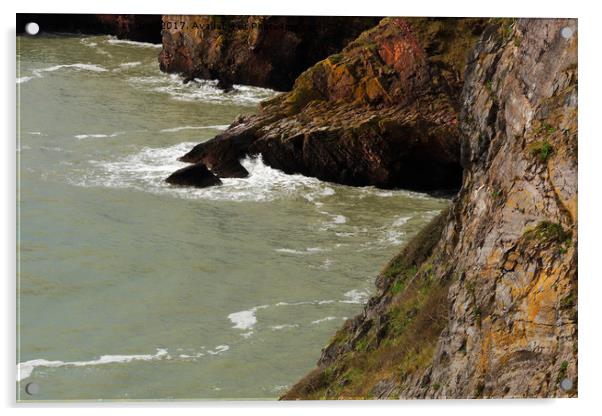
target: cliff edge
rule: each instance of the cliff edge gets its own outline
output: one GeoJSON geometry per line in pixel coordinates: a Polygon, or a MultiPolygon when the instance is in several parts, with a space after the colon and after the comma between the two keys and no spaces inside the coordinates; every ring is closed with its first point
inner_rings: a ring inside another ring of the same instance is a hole
{"type": "Polygon", "coordinates": [[[238,161],[246,155],[262,155],[264,163],[288,173],[299,173],[328,181],[357,186],[371,185],[386,188],[400,188],[426,190],[460,187],[462,177],[458,117],[467,53],[476,43],[487,19],[409,18],[385,18],[375,27],[363,33],[339,52],[317,63],[302,73],[296,80],[292,90],[263,103],[258,114],[237,119],[225,132],[206,142],[199,144],[180,160],[192,163],[203,163],[220,177],[245,177],[246,173],[238,161]]]}
{"type": "Polygon", "coordinates": [[[281,399],[573,397],[577,395],[577,21],[568,19],[501,19],[488,26],[468,58],[460,100],[461,162],[464,169],[462,188],[450,208],[413,239],[384,269],[377,279],[378,294],[371,298],[360,315],[347,321],[324,350],[316,368],[292,387],[281,399]],[[567,377],[574,383],[569,391],[560,390],[560,382],[567,377]]]}
{"type": "Polygon", "coordinates": [[[318,61],[338,51],[365,30],[377,24],[380,18],[374,17],[296,16],[210,16],[188,15],[164,15],[163,20],[163,49],[159,58],[161,71],[180,73],[187,78],[216,79],[225,89],[235,84],[253,85],[283,91],[290,90],[294,81],[300,73],[318,61]]]}

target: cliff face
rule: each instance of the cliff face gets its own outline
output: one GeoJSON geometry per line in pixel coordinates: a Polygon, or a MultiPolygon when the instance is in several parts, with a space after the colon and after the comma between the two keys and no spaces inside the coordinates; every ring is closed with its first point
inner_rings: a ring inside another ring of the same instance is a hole
{"type": "Polygon", "coordinates": [[[318,61],[338,51],[362,32],[378,23],[379,17],[314,17],[292,16],[203,16],[165,15],[163,19],[163,49],[159,58],[161,71],[181,73],[189,78],[216,79],[226,88],[235,83],[265,87],[283,91],[290,89],[296,77],[304,70],[318,61]]]}
{"type": "Polygon", "coordinates": [[[299,173],[329,181],[353,185],[373,185],[386,188],[435,189],[460,187],[461,178],[459,130],[457,120],[460,94],[467,51],[475,44],[484,26],[485,19],[467,19],[387,18],[374,28],[364,33],[338,53],[319,62],[299,76],[291,91],[263,104],[260,114],[235,121],[227,131],[212,140],[198,145],[181,159],[188,162],[205,164],[219,176],[246,176],[238,160],[246,154],[261,155],[266,164],[289,173],[299,173]]]}
{"type": "Polygon", "coordinates": [[[25,25],[30,22],[38,23],[42,32],[59,32],[93,34],[110,34],[122,39],[155,43],[161,43],[161,15],[130,15],[70,14],[29,14],[19,13],[17,17],[17,33],[23,33],[25,25]]]}
{"type": "Polygon", "coordinates": [[[317,368],[300,381],[282,398],[445,398],[577,396],[577,21],[566,19],[503,19],[487,28],[469,57],[460,101],[461,159],[464,170],[462,189],[448,210],[414,238],[377,278],[378,294],[370,300],[362,313],[348,321],[325,348],[317,368]],[[565,393],[558,385],[564,377],[573,380],[573,389],[565,393]]]}

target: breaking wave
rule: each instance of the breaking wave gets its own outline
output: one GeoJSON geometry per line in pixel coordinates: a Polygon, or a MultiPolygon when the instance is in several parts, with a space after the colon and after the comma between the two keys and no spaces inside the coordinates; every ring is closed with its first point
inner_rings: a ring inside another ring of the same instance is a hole
{"type": "MultiPolygon", "coordinates": [[[[112,364],[128,363],[138,361],[148,361],[169,360],[182,359],[180,360],[195,359],[205,356],[204,352],[196,352],[189,354],[180,354],[176,356],[171,356],[166,348],[158,348],[155,354],[114,355],[105,355],[101,356],[97,359],[85,361],[68,361],[37,359],[31,360],[17,364],[17,381],[21,381],[30,377],[34,370],[39,367],[49,368],[66,367],[82,367],[112,364]]],[[[218,345],[212,350],[205,350],[208,355],[218,355],[227,351],[231,348],[227,345],[218,345]]]]}
{"type": "Polygon", "coordinates": [[[75,185],[95,187],[128,188],[160,194],[167,194],[188,199],[198,199],[265,202],[287,197],[294,197],[300,193],[317,191],[328,186],[317,179],[298,175],[289,175],[265,165],[260,157],[254,158],[248,157],[240,161],[249,172],[248,178],[222,178],[223,185],[203,189],[175,187],[164,182],[170,173],[189,165],[176,159],[189,151],[196,143],[181,143],[167,148],[144,148],[138,152],[112,161],[89,161],[90,169],[83,174],[77,173],[70,182],[75,185]]]}
{"type": "Polygon", "coordinates": [[[128,82],[134,87],[139,89],[148,90],[165,94],[176,100],[192,102],[201,102],[213,104],[238,105],[255,105],[261,101],[271,98],[277,94],[277,92],[269,89],[257,87],[240,85],[234,85],[232,91],[226,92],[217,86],[217,80],[207,80],[195,79],[189,82],[185,83],[179,75],[175,74],[165,74],[161,73],[153,76],[138,76],[128,78],[128,82]]]}

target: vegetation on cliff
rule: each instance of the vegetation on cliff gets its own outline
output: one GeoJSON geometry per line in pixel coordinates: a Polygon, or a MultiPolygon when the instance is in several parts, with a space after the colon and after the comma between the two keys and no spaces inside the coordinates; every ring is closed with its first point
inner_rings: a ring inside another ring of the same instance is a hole
{"type": "Polygon", "coordinates": [[[448,212],[412,240],[376,279],[378,291],[359,316],[348,321],[324,350],[317,367],[284,394],[283,399],[312,398],[446,398],[575,396],[577,392],[577,66],[576,21],[568,19],[496,19],[485,29],[476,47],[469,53],[460,101],[461,161],[464,168],[463,186],[448,212]],[[559,383],[568,376],[574,383],[571,391],[562,391],[559,383]],[[563,37],[560,29],[571,27],[572,36],[563,37]]]}
{"type": "Polygon", "coordinates": [[[364,33],[338,53],[314,65],[298,77],[292,90],[264,103],[259,114],[235,121],[229,129],[214,139],[197,146],[181,160],[193,163],[205,163],[211,170],[228,160],[227,166],[236,167],[241,156],[261,154],[266,164],[288,173],[299,173],[342,184],[428,190],[459,187],[462,175],[460,163],[460,134],[457,121],[460,89],[465,58],[460,52],[476,42],[486,19],[385,18],[374,28],[364,33]]]}
{"type": "Polygon", "coordinates": [[[377,24],[380,18],[374,17],[242,16],[213,16],[167,15],[163,18],[163,49],[159,58],[161,70],[183,74],[187,78],[217,79],[225,89],[236,83],[270,88],[281,91],[287,91],[301,72],[320,60],[338,51],[363,31],[377,24]]]}

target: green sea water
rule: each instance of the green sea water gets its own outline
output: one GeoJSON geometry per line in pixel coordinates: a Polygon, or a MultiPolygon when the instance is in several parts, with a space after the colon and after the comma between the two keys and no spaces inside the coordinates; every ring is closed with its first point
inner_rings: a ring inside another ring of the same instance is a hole
{"type": "Polygon", "coordinates": [[[375,275],[403,244],[449,202],[412,192],[341,186],[298,175],[287,175],[265,166],[259,158],[242,161],[252,175],[246,179],[225,179],[223,186],[199,190],[171,187],[162,180],[184,164],[175,160],[198,143],[219,134],[237,115],[255,113],[258,102],[276,93],[266,89],[238,86],[230,93],[222,93],[213,82],[197,80],[184,85],[178,77],[158,71],[158,45],[121,41],[105,36],[49,36],[17,38],[18,190],[18,313],[17,390],[20,400],[275,399],[314,366],[322,348],[346,319],[358,314],[372,291],[375,275]],[[25,394],[27,383],[39,385],[38,395],[25,394]]]}

